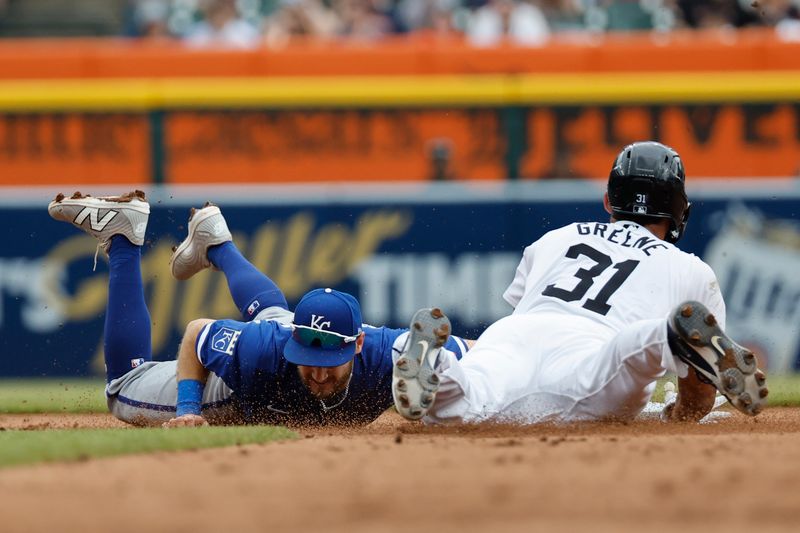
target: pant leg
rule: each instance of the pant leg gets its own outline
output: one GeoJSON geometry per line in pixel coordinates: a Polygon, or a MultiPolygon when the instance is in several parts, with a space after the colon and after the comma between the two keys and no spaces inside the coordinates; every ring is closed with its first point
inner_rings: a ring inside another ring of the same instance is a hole
{"type": "Polygon", "coordinates": [[[581,396],[570,411],[564,414],[566,420],[595,420],[612,418],[626,420],[635,418],[647,404],[655,388],[655,381],[669,372],[685,375],[686,365],[672,355],[667,338],[667,319],[653,319],[640,321],[630,325],[621,331],[600,349],[596,356],[588,357],[576,370],[577,394],[581,396]]]}
{"type": "MultiPolygon", "coordinates": [[[[158,425],[175,417],[177,400],[177,383],[176,378],[177,360],[161,362],[148,362],[113,380],[106,387],[107,402],[111,413],[119,419],[128,423],[141,426],[158,425]]],[[[232,400],[232,391],[221,379],[212,372],[209,376],[204,391],[202,401],[202,415],[211,423],[234,423],[240,420],[232,400]]]]}
{"type": "Polygon", "coordinates": [[[574,339],[565,335],[553,334],[555,329],[568,330],[565,326],[557,324],[564,318],[556,315],[531,315],[506,316],[489,327],[460,361],[445,351],[439,367],[440,389],[425,421],[430,423],[453,422],[478,422],[489,420],[530,423],[547,419],[572,406],[572,399],[541,387],[542,369],[547,363],[547,355],[561,351],[568,353],[574,339]],[[530,400],[530,406],[523,411],[512,415],[505,411],[523,398],[530,400]]]}
{"type": "Polygon", "coordinates": [[[642,410],[652,393],[655,380],[667,371],[686,371],[672,355],[666,341],[666,319],[637,322],[617,334],[592,321],[555,314],[524,314],[505,317],[489,327],[461,361],[445,355],[440,366],[441,386],[426,422],[471,422],[492,421],[529,424],[550,420],[586,420],[613,417],[632,418],[642,410]]]}

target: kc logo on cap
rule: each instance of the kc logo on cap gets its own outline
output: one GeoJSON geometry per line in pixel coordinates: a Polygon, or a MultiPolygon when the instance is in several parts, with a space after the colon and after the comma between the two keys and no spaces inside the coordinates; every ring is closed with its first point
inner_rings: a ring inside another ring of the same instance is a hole
{"type": "Polygon", "coordinates": [[[293,324],[293,334],[284,347],[284,357],[290,362],[298,365],[332,367],[346,363],[354,357],[356,348],[356,340],[361,333],[362,318],[359,303],[352,295],[329,288],[313,290],[304,295],[295,308],[293,324]]]}
{"type": "Polygon", "coordinates": [[[324,321],[323,323],[324,316],[320,315],[319,316],[312,314],[311,317],[311,322],[310,327],[315,329],[326,330],[330,330],[331,326],[331,321],[324,321]]]}

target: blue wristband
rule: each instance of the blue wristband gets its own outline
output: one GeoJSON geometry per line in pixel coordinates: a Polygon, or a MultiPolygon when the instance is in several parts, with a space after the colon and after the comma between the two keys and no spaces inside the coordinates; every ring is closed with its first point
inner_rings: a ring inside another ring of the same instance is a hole
{"type": "Polygon", "coordinates": [[[201,408],[202,396],[205,384],[197,380],[185,379],[178,382],[177,389],[178,389],[177,396],[176,416],[180,416],[188,414],[201,415],[201,408]]]}

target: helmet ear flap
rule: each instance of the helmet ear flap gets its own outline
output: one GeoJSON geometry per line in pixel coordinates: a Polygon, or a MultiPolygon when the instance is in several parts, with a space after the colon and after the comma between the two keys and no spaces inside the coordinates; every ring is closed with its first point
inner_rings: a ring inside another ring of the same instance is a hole
{"type": "Polygon", "coordinates": [[[691,203],[687,203],[687,205],[683,213],[680,223],[676,225],[674,221],[671,225],[671,229],[668,233],[666,238],[667,242],[674,243],[680,239],[684,233],[687,225],[690,214],[691,208],[691,203]]]}

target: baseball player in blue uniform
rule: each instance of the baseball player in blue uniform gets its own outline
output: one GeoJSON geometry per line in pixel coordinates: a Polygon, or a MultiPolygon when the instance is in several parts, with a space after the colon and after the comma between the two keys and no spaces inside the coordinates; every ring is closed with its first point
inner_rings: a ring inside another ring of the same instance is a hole
{"type": "MultiPolygon", "coordinates": [[[[284,296],[275,283],[246,260],[232,242],[230,232],[219,208],[210,204],[191,213],[188,237],[176,249],[170,263],[174,277],[185,280],[205,268],[213,267],[224,272],[234,301],[244,317],[244,321],[199,319],[188,324],[176,361],[152,362],[150,320],[144,297],[140,260],[150,208],[142,191],[136,191],[117,197],[90,197],[77,193],[69,199],[59,194],[47,209],[54,219],[69,222],[95,237],[109,258],[109,289],[104,334],[104,350],[107,378],[106,392],[109,409],[120,420],[139,425],[191,426],[212,423],[259,423],[309,425],[370,423],[394,403],[391,390],[393,360],[403,349],[409,330],[363,325],[359,304],[353,296],[331,289],[314,289],[303,297],[292,314],[284,296]]],[[[445,346],[459,358],[468,348],[465,340],[451,336],[445,346]]]]}

